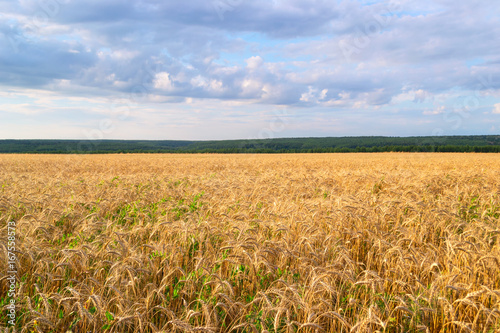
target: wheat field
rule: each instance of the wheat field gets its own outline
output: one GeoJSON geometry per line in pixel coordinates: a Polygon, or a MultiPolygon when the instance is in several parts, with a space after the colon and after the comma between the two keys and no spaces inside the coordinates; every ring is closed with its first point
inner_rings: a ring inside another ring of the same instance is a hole
{"type": "Polygon", "coordinates": [[[4,273],[0,274],[1,327],[7,332],[394,332],[500,332],[500,156],[492,154],[383,154],[212,155],[0,155],[0,206],[1,272],[7,272],[7,222],[16,221],[17,272],[16,326],[9,325],[6,313],[8,282],[4,273]]]}

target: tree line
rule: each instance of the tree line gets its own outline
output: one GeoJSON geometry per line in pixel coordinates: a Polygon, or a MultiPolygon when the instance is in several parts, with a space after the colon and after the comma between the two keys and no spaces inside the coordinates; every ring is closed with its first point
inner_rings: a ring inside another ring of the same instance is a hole
{"type": "Polygon", "coordinates": [[[185,141],[163,140],[157,141],[137,140],[0,140],[0,153],[53,153],[57,154],[122,153],[342,153],[365,152],[483,152],[500,152],[500,136],[485,136],[451,136],[429,137],[340,137],[318,138],[291,138],[243,140],[195,141],[185,141]]]}

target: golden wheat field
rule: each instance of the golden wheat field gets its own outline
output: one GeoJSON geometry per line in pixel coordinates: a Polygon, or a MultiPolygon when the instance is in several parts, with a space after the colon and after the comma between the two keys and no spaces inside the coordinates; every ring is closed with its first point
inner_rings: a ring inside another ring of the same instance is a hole
{"type": "Polygon", "coordinates": [[[462,154],[387,154],[197,155],[0,155],[1,284],[2,326],[5,331],[30,332],[423,332],[500,332],[500,155],[462,154]],[[8,323],[8,223],[16,222],[16,326],[8,323]]]}

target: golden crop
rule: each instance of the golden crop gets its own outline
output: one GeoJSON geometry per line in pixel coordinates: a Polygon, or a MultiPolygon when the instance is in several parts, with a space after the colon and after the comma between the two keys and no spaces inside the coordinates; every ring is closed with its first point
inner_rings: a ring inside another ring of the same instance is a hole
{"type": "MultiPolygon", "coordinates": [[[[412,332],[500,332],[500,155],[468,154],[387,154],[255,155],[43,155],[0,155],[0,237],[1,241],[0,270],[6,272],[7,222],[17,221],[19,295],[17,313],[17,329],[22,332],[412,332]]],[[[4,308],[8,283],[3,277],[0,284],[0,300],[4,308]]],[[[3,310],[0,325],[9,328],[3,310]]]]}

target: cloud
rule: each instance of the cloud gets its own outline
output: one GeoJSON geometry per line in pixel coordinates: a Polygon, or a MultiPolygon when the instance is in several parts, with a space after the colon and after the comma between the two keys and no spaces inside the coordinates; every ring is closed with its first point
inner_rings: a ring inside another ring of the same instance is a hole
{"type": "Polygon", "coordinates": [[[245,61],[247,64],[247,68],[250,70],[255,70],[262,66],[263,62],[264,62],[262,58],[259,56],[254,56],[252,57],[245,60],[245,61]]]}
{"type": "Polygon", "coordinates": [[[496,104],[495,103],[492,113],[495,114],[500,114],[500,103],[496,104]]]}
{"type": "MultiPolygon", "coordinates": [[[[382,1],[329,1],[325,0],[253,1],[194,0],[187,2],[151,0],[67,1],[54,0],[52,8],[43,1],[25,0],[17,2],[0,0],[0,83],[3,89],[30,89],[75,97],[118,99],[124,98],[135,103],[183,103],[204,99],[241,106],[253,103],[271,108],[284,105],[318,112],[327,108],[332,117],[353,110],[365,110],[381,117],[396,113],[415,124],[415,117],[436,115],[455,108],[457,101],[467,101],[478,109],[496,105],[492,113],[499,113],[500,69],[500,43],[491,43],[491,37],[500,35],[497,19],[500,9],[494,1],[479,6],[464,0],[386,2],[382,1]]],[[[26,111],[26,101],[18,101],[20,107],[13,109],[26,111]]],[[[451,127],[446,121],[440,126],[451,127]]],[[[473,124],[466,122],[462,128],[473,124]]]]}
{"type": "Polygon", "coordinates": [[[421,103],[425,101],[430,95],[429,93],[421,89],[420,89],[416,91],[415,92],[414,102],[421,103]]]}
{"type": "Polygon", "coordinates": [[[224,87],[222,82],[218,80],[214,79],[208,79],[199,75],[195,77],[190,81],[190,82],[193,87],[197,87],[201,88],[210,93],[212,92],[216,93],[220,93],[224,92],[224,87]]]}
{"type": "MultiPolygon", "coordinates": [[[[339,2],[294,0],[289,2],[232,2],[225,8],[222,21],[210,2],[195,1],[181,5],[173,1],[122,2],[115,0],[104,3],[95,0],[87,3],[64,2],[49,16],[47,26],[62,27],[46,30],[47,36],[43,39],[36,36],[28,43],[26,26],[7,24],[3,30],[15,31],[20,47],[27,47],[21,58],[3,59],[5,64],[15,61],[19,69],[43,68],[47,78],[32,69],[29,74],[15,73],[12,69],[4,79],[22,85],[31,82],[32,86],[43,86],[51,79],[69,79],[91,87],[101,85],[104,89],[123,91],[139,84],[157,88],[156,74],[163,72],[169,73],[169,79],[182,78],[176,86],[176,92],[190,97],[247,98],[251,91],[257,91],[255,82],[259,81],[262,86],[275,86],[287,77],[283,91],[295,92],[289,103],[299,102],[305,89],[311,86],[319,90],[327,89],[334,94],[346,89],[373,105],[385,104],[399,94],[404,81],[419,82],[421,87],[415,90],[415,102],[424,102],[434,94],[456,87],[475,88],[477,82],[470,79],[470,69],[459,63],[467,58],[481,55],[485,59],[493,57],[499,51],[484,39],[478,38],[478,31],[499,31],[492,19],[479,19],[489,10],[495,10],[495,6],[488,5],[481,10],[461,2],[460,6],[442,1],[439,6],[429,2],[425,8],[417,3],[409,2],[393,6],[382,3],[365,4],[346,1],[339,2]],[[242,60],[246,66],[231,61],[224,66],[218,61],[231,54],[236,57],[248,47],[255,47],[255,54],[242,60]],[[343,39],[355,48],[352,59],[347,59],[338,46],[343,39]],[[264,56],[277,52],[283,54],[285,59],[282,66],[276,66],[273,60],[264,63],[264,56]],[[239,36],[230,37],[229,31],[260,33],[253,42],[239,36]],[[200,76],[213,83],[209,89],[188,83],[200,76]],[[142,67],[155,62],[158,66],[156,73],[145,72],[142,67]],[[303,56],[317,60],[299,63],[294,59],[303,56]],[[276,46],[274,39],[291,41],[276,46]],[[304,66],[305,71],[297,70],[294,64],[304,66]],[[352,61],[359,62],[354,71],[351,65],[352,61]],[[265,49],[268,43],[276,49],[265,49]],[[462,45],[474,45],[464,50],[462,45]],[[52,66],[61,64],[59,71],[52,66]],[[115,74],[115,80],[106,79],[115,74]],[[472,9],[476,16],[468,15],[472,9]],[[33,47],[43,50],[36,53],[33,47]],[[221,93],[221,87],[229,87],[221,93]],[[52,50],[61,50],[55,55],[52,50]],[[299,36],[302,40],[294,41],[299,36]]],[[[6,6],[10,11],[30,22],[30,13],[43,10],[36,1],[25,1],[22,6],[6,6]]],[[[163,79],[162,90],[165,94],[173,93],[171,82],[163,79]]],[[[478,73],[484,71],[480,65],[473,69],[478,73]]],[[[496,82],[493,88],[500,88],[496,82]]]]}
{"type": "Polygon", "coordinates": [[[300,101],[305,102],[309,102],[315,99],[316,93],[317,95],[317,90],[313,89],[310,85],[310,87],[308,87],[308,91],[302,94],[301,93],[300,101]]]}
{"type": "Polygon", "coordinates": [[[423,113],[423,115],[437,115],[442,114],[446,112],[446,107],[444,106],[440,106],[440,107],[430,110],[425,110],[423,113]]]}
{"type": "Polygon", "coordinates": [[[154,83],[154,87],[157,89],[168,91],[173,89],[173,84],[171,79],[170,78],[170,74],[166,72],[160,72],[155,75],[154,83]]]}
{"type": "Polygon", "coordinates": [[[324,100],[326,98],[328,91],[328,89],[323,89],[320,94],[319,96],[319,100],[324,100]]]}

